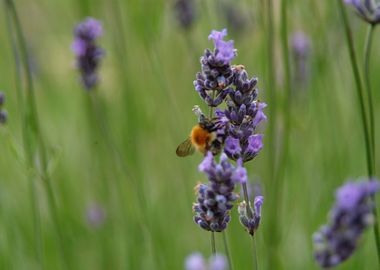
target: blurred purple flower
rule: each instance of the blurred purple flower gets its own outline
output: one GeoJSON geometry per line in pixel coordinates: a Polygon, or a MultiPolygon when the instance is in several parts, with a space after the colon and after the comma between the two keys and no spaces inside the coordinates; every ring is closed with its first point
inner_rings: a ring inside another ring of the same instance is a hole
{"type": "Polygon", "coordinates": [[[86,214],[86,218],[87,222],[90,226],[94,228],[98,228],[102,226],[104,224],[106,216],[105,210],[100,205],[96,204],[91,204],[88,208],[87,206],[86,214]]]}
{"type": "Polygon", "coordinates": [[[213,256],[211,256],[207,262],[200,253],[193,253],[186,258],[185,263],[185,269],[188,270],[226,270],[228,264],[227,260],[225,256],[220,254],[216,254],[213,256]]]}
{"type": "Polygon", "coordinates": [[[357,246],[359,239],[364,231],[375,222],[373,212],[374,205],[369,198],[380,190],[380,183],[378,180],[366,181],[363,180],[358,182],[348,182],[341,187],[336,192],[336,202],[330,213],[329,223],[321,227],[320,230],[313,235],[314,249],[314,255],[317,262],[323,267],[328,268],[336,266],[349,258],[354,252],[357,246]]]}
{"type": "Polygon", "coordinates": [[[309,75],[309,61],[311,49],[311,42],[309,37],[303,32],[299,31],[292,34],[291,39],[291,45],[290,45],[292,52],[292,56],[294,63],[294,80],[296,84],[304,84],[308,81],[309,75]]]}
{"type": "Polygon", "coordinates": [[[0,92],[0,124],[5,124],[7,121],[8,115],[6,111],[2,108],[5,102],[5,94],[2,92],[0,92]]]}
{"type": "Polygon", "coordinates": [[[186,258],[185,263],[185,269],[188,270],[207,270],[206,267],[206,263],[203,257],[200,253],[193,253],[186,258]]]}
{"type": "Polygon", "coordinates": [[[101,36],[103,32],[101,23],[93,18],[88,18],[77,25],[74,31],[74,40],[72,45],[72,49],[76,57],[76,63],[81,75],[82,82],[85,88],[89,90],[96,86],[98,79],[96,72],[100,62],[100,60],[104,55],[104,50],[98,47],[95,42],[97,38],[101,36]]]}
{"type": "Polygon", "coordinates": [[[5,102],[5,94],[2,92],[0,92],[0,108],[5,102]]]}
{"type": "Polygon", "coordinates": [[[179,24],[182,28],[186,30],[190,28],[191,28],[194,23],[196,15],[196,11],[195,2],[194,0],[177,0],[174,5],[174,12],[177,20],[179,24]]]}
{"type": "Polygon", "coordinates": [[[343,0],[347,5],[351,5],[355,10],[358,15],[365,21],[373,25],[379,24],[380,20],[380,4],[378,1],[370,0],[343,0]]]}

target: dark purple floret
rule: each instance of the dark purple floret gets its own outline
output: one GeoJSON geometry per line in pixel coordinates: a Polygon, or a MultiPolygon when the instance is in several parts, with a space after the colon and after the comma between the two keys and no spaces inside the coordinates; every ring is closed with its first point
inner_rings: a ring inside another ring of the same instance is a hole
{"type": "Polygon", "coordinates": [[[254,235],[259,226],[261,217],[261,208],[264,201],[264,197],[262,196],[256,196],[254,200],[254,205],[253,209],[251,205],[247,206],[247,203],[244,201],[239,204],[238,210],[239,214],[239,218],[241,223],[251,235],[254,235]]]}
{"type": "Polygon", "coordinates": [[[3,104],[5,103],[5,94],[2,92],[0,92],[0,107],[4,105],[3,104]]]}
{"type": "Polygon", "coordinates": [[[2,92],[0,92],[0,124],[5,124],[7,121],[8,116],[7,112],[3,109],[2,108],[5,102],[5,94],[2,92]]]}
{"type": "Polygon", "coordinates": [[[0,124],[5,124],[7,121],[8,115],[6,111],[4,110],[0,110],[0,124]]]}
{"type": "Polygon", "coordinates": [[[88,91],[97,85],[98,80],[98,76],[96,73],[98,67],[100,63],[100,59],[104,56],[104,50],[100,48],[96,45],[96,39],[102,35],[102,26],[100,22],[92,18],[87,18],[86,20],[77,25],[74,31],[74,40],[72,45],[72,49],[76,56],[76,64],[81,74],[81,79],[84,86],[88,91]]]}
{"type": "Polygon", "coordinates": [[[373,25],[378,24],[380,21],[380,4],[378,1],[368,0],[344,0],[345,3],[352,6],[360,17],[367,22],[373,25]]]}
{"type": "Polygon", "coordinates": [[[321,227],[320,230],[313,235],[314,248],[315,250],[314,255],[316,260],[322,267],[327,268],[333,267],[348,259],[354,252],[358,244],[359,239],[364,231],[375,222],[373,214],[374,205],[370,199],[370,197],[380,190],[380,182],[376,180],[368,181],[348,182],[337,190],[336,194],[336,202],[330,213],[330,219],[328,224],[321,227]]]}
{"type": "Polygon", "coordinates": [[[237,199],[237,195],[233,192],[235,184],[234,180],[233,180],[235,172],[235,167],[228,162],[227,157],[223,154],[221,155],[219,165],[215,162],[212,153],[208,152],[203,161],[199,166],[199,170],[208,176],[209,182],[207,185],[203,184],[198,185],[197,188],[198,196],[197,201],[193,206],[193,210],[195,214],[194,220],[201,228],[209,231],[220,232],[226,229],[227,225],[230,220],[229,210],[231,210],[233,206],[233,202],[237,199]]]}
{"type": "Polygon", "coordinates": [[[194,23],[194,22],[196,15],[195,4],[194,0],[177,0],[175,3],[174,8],[174,12],[177,20],[179,24],[182,28],[186,30],[190,28],[194,23]]]}

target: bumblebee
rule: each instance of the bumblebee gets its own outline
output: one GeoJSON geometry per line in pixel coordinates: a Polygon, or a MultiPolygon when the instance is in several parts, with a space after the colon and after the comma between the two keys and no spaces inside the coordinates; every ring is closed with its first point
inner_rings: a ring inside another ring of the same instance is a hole
{"type": "Polygon", "coordinates": [[[196,150],[204,154],[208,151],[210,151],[215,155],[219,153],[222,145],[216,134],[217,126],[215,121],[208,119],[202,115],[198,124],[193,127],[189,137],[177,147],[176,152],[177,156],[181,157],[185,157],[193,154],[196,150]]]}

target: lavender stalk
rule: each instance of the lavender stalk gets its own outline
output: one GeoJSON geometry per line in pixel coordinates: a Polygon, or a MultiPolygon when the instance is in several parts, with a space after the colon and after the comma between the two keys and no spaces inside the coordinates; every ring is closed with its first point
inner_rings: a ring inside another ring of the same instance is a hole
{"type": "MultiPolygon", "coordinates": [[[[359,99],[359,104],[362,120],[367,161],[367,170],[369,179],[372,179],[373,173],[373,164],[371,152],[371,142],[368,125],[364,102],[362,83],[360,75],[354,47],[354,44],[351,31],[344,6],[342,0],[338,0],[338,3],[344,27],[346,38],[348,46],[350,59],[352,67],[356,85],[357,92],[359,99]]],[[[376,244],[378,260],[380,265],[380,237],[376,206],[373,209],[373,214],[375,219],[374,226],[374,236],[376,244]]],[[[375,203],[375,195],[371,196],[374,203],[375,203]]]]}
{"type": "Polygon", "coordinates": [[[370,67],[369,69],[370,61],[370,57],[374,32],[375,28],[375,24],[370,24],[368,27],[368,31],[365,43],[364,56],[364,79],[367,92],[367,100],[369,111],[369,125],[370,129],[371,141],[373,168],[373,174],[375,175],[376,166],[375,145],[375,130],[374,111],[372,97],[372,92],[370,78],[370,67]]]}

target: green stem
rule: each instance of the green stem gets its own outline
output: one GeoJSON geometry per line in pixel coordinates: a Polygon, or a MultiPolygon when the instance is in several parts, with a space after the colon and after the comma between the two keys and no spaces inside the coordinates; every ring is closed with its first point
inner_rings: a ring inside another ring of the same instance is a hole
{"type": "Polygon", "coordinates": [[[231,256],[229,250],[228,245],[227,236],[225,231],[222,232],[224,245],[225,251],[227,258],[229,266],[229,270],[233,270],[233,265],[231,256]]]}
{"type": "Polygon", "coordinates": [[[216,253],[215,237],[215,232],[213,231],[211,231],[211,245],[212,255],[215,255],[216,253]]]}
{"type": "Polygon", "coordinates": [[[28,131],[28,126],[26,110],[24,108],[24,100],[23,96],[21,83],[22,79],[19,55],[18,51],[16,38],[13,31],[11,13],[8,2],[4,1],[8,34],[11,44],[12,50],[15,60],[16,73],[17,77],[16,82],[16,90],[19,108],[21,113],[21,118],[22,122],[21,129],[23,142],[23,146],[25,154],[26,159],[27,173],[29,176],[29,191],[30,193],[33,222],[35,242],[35,248],[36,258],[39,265],[41,269],[44,269],[43,248],[42,242],[41,224],[40,215],[38,207],[38,200],[36,194],[35,180],[33,176],[34,159],[33,156],[32,141],[28,131]]]}
{"type": "MultiPolygon", "coordinates": [[[[288,153],[289,145],[289,140],[291,117],[291,78],[290,69],[289,54],[288,41],[287,18],[287,0],[282,0],[281,5],[281,41],[284,66],[285,74],[285,102],[283,103],[284,125],[283,143],[282,148],[281,156],[279,160],[280,161],[279,165],[275,179],[277,185],[283,182],[282,179],[286,163],[288,153]]],[[[277,189],[282,190],[279,186],[277,189]]]]}
{"type": "MultiPolygon", "coordinates": [[[[356,85],[357,93],[359,97],[359,103],[362,121],[363,126],[364,136],[366,151],[367,163],[367,167],[368,177],[371,179],[373,175],[373,166],[370,143],[370,138],[365,108],[364,101],[362,85],[361,79],[355,52],[353,39],[344,5],[342,0],[337,0],[340,10],[341,16],[343,23],[347,42],[349,51],[350,59],[354,75],[356,85]]],[[[379,264],[380,266],[380,241],[379,228],[377,216],[377,211],[376,206],[373,211],[374,217],[375,215],[374,233],[377,251],[377,255],[379,264]]],[[[375,198],[373,195],[372,199],[375,203],[375,198]]]]}
{"type": "Polygon", "coordinates": [[[256,239],[253,235],[252,237],[253,247],[253,252],[254,266],[254,270],[259,270],[258,263],[257,249],[256,246],[256,239]]]}
{"type": "Polygon", "coordinates": [[[273,14],[273,5],[272,0],[266,0],[267,28],[267,37],[266,41],[267,53],[267,80],[266,84],[267,92],[269,92],[269,101],[271,105],[269,108],[269,116],[271,120],[269,127],[268,133],[269,141],[270,148],[268,157],[269,159],[268,166],[272,169],[268,170],[271,172],[270,178],[273,180],[273,168],[276,164],[275,160],[276,154],[275,155],[276,146],[275,148],[276,111],[277,107],[276,103],[275,78],[274,74],[275,74],[273,62],[274,50],[274,37],[273,14]]]}
{"type": "Polygon", "coordinates": [[[244,199],[246,203],[246,211],[249,218],[251,219],[253,218],[253,214],[251,210],[251,206],[248,193],[247,184],[248,183],[242,183],[244,198],[244,199]]]}
{"type": "MultiPolygon", "coordinates": [[[[60,227],[54,195],[47,171],[47,164],[46,149],[42,135],[40,131],[38,115],[37,111],[32,77],[32,73],[30,69],[29,60],[26,44],[26,42],[16,8],[12,0],[4,0],[12,16],[13,22],[15,26],[17,40],[18,40],[21,57],[21,61],[24,71],[26,83],[26,90],[25,92],[27,105],[26,108],[26,123],[28,130],[30,129],[31,136],[35,137],[37,141],[38,151],[37,151],[39,159],[41,163],[42,171],[42,180],[44,180],[46,190],[49,203],[49,209],[53,219],[58,238],[62,260],[64,265],[68,268],[68,258],[63,239],[62,231],[60,227]]],[[[33,150],[31,150],[29,159],[32,159],[32,164],[38,171],[37,165],[33,165],[33,150]]]]}
{"type": "Polygon", "coordinates": [[[373,169],[373,175],[375,175],[376,166],[375,149],[375,131],[374,110],[372,98],[372,92],[370,80],[370,57],[372,46],[373,41],[373,37],[375,26],[371,24],[368,27],[367,37],[366,37],[364,53],[364,79],[365,85],[367,92],[367,100],[369,111],[369,122],[371,142],[373,169]]]}

